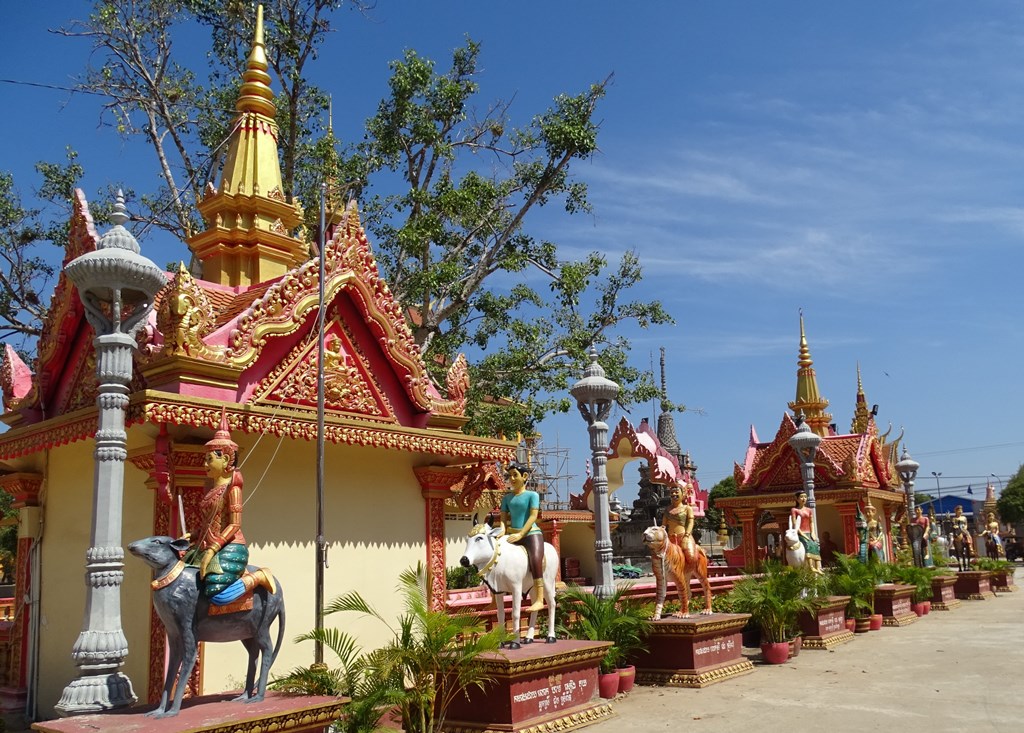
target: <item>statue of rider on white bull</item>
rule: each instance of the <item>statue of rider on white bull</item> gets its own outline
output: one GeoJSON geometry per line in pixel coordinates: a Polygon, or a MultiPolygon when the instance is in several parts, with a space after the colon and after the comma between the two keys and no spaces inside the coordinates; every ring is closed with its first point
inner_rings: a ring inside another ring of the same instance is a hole
{"type": "MultiPolygon", "coordinates": [[[[514,461],[507,467],[511,491],[503,497],[500,507],[501,523],[497,528],[477,523],[475,516],[461,563],[464,567],[474,566],[494,596],[499,624],[505,626],[504,594],[511,593],[514,636],[518,639],[522,599],[530,592],[532,598],[529,627],[521,643],[533,643],[537,614],[543,608],[546,594],[549,612],[547,642],[555,643],[555,579],[559,561],[557,552],[551,544],[545,542],[537,522],[539,515],[539,493],[526,488],[530,467],[514,461]],[[519,546],[514,552],[502,552],[510,545],[519,546]]],[[[510,641],[507,647],[520,648],[520,641],[510,641]]]]}

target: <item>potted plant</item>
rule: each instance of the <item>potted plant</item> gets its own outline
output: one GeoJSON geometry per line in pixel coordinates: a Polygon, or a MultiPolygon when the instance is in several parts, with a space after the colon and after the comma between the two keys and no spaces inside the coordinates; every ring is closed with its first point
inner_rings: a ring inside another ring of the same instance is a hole
{"type": "Polygon", "coordinates": [[[473,688],[484,689],[493,681],[482,664],[481,655],[496,651],[506,634],[501,629],[485,632],[483,622],[476,616],[431,610],[427,601],[427,577],[422,565],[401,573],[398,592],[403,596],[405,612],[396,619],[384,616],[354,591],[337,597],[325,607],[324,613],[355,612],[381,620],[393,636],[383,647],[361,655],[353,637],[335,628],[317,629],[298,637],[296,641],[319,640],[336,654],[341,665],[339,669],[298,668],[272,685],[286,692],[309,694],[347,694],[354,697],[341,724],[344,731],[376,730],[384,714],[396,708],[401,714],[403,730],[409,733],[437,733],[442,730],[449,706],[455,698],[473,688]]]}
{"type": "Polygon", "coordinates": [[[760,627],[762,656],[767,663],[778,664],[786,661],[790,654],[789,640],[794,637],[799,613],[813,608],[813,601],[807,592],[808,587],[806,569],[788,567],[770,560],[764,566],[761,575],[747,575],[736,584],[731,594],[732,604],[737,611],[750,614],[752,620],[760,627]]]}
{"type": "Polygon", "coordinates": [[[931,578],[936,574],[932,569],[910,565],[898,565],[893,568],[893,579],[901,583],[914,586],[915,590],[912,595],[912,609],[919,617],[925,615],[927,606],[932,594],[931,578]]]}
{"type": "Polygon", "coordinates": [[[838,595],[849,596],[846,611],[847,618],[855,619],[855,632],[862,633],[870,630],[870,618],[874,610],[873,602],[877,576],[872,568],[858,560],[855,556],[836,553],[834,567],[829,573],[831,591],[838,595]]]}
{"type": "Polygon", "coordinates": [[[619,691],[626,692],[631,690],[636,668],[628,664],[629,657],[636,650],[642,648],[649,622],[641,604],[623,597],[629,586],[619,586],[612,595],[604,598],[576,587],[569,587],[559,595],[557,611],[559,617],[558,632],[572,638],[591,641],[610,641],[612,645],[601,661],[601,675],[599,682],[601,697],[613,698],[619,691]],[[619,687],[624,680],[626,687],[619,687]]]}
{"type": "Polygon", "coordinates": [[[978,558],[975,563],[978,570],[988,571],[992,573],[991,578],[992,590],[1007,591],[1012,584],[1013,577],[1014,563],[1005,560],[989,558],[978,558]]]}

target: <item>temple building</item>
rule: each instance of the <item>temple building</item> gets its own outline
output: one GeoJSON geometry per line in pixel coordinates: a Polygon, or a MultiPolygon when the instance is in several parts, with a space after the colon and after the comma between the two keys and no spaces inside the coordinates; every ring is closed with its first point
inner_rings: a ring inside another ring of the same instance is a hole
{"type": "Polygon", "coordinates": [[[799,459],[788,442],[797,430],[796,416],[802,416],[811,430],[821,438],[815,461],[814,481],[818,536],[822,543],[823,561],[829,552],[857,553],[859,548],[858,516],[873,507],[885,531],[888,558],[892,559],[892,527],[905,508],[906,500],[895,464],[901,436],[888,443],[889,431],[879,435],[873,408],[869,411],[858,365],[855,409],[849,433],[839,434],[828,411],[829,403],[820,393],[801,313],[796,396],[788,405],[793,414],[785,413],[773,440],[762,442],[752,425],[744,461],[734,466],[737,496],[717,500],[716,505],[725,511],[729,523],[742,528],[742,544],[725,553],[729,564],[755,569],[768,556],[770,547],[776,547],[787,527],[796,492],[803,487],[799,459]]]}
{"type": "MultiPolygon", "coordinates": [[[[123,488],[123,544],[151,535],[176,535],[199,524],[206,479],[205,447],[225,414],[245,478],[242,520],[252,563],[270,568],[283,584],[288,606],[287,640],[314,627],[317,454],[317,323],[320,306],[319,264],[293,233],[301,221],[301,207],[283,195],[276,140],[278,133],[260,17],[236,107],[237,117],[220,181],[209,185],[199,207],[206,229],[186,242],[197,267],[171,272],[138,342],[127,412],[128,454],[123,488]]],[[[467,375],[465,358],[454,359],[443,394],[432,382],[401,308],[381,277],[354,203],[332,213],[325,249],[325,534],[327,545],[324,599],[357,589],[387,617],[399,614],[398,575],[421,562],[428,569],[433,606],[445,603],[445,569],[462,551],[466,527],[446,524],[446,514],[465,515],[482,496],[499,494],[504,487],[495,463],[513,459],[515,444],[464,434],[467,375]]],[[[8,346],[2,368],[4,434],[0,434],[0,486],[12,495],[20,514],[16,607],[3,661],[1,701],[11,709],[35,699],[39,717],[50,717],[64,687],[77,673],[71,657],[86,600],[83,571],[93,512],[109,511],[92,505],[93,454],[98,412],[93,335],[74,285],[62,274],[57,282],[31,368],[8,346]]],[[[163,677],[164,631],[151,606],[150,568],[132,556],[125,558],[120,618],[130,651],[123,666],[141,703],[157,701],[163,677]]],[[[245,677],[246,654],[240,644],[205,644],[192,690],[219,693],[245,677]]],[[[64,263],[98,247],[104,227],[95,225],[83,194],[77,193],[64,263]]],[[[313,662],[313,645],[285,644],[274,667],[279,672],[313,662]]],[[[356,630],[365,649],[384,643],[388,631],[350,619],[327,619],[356,630]]]]}

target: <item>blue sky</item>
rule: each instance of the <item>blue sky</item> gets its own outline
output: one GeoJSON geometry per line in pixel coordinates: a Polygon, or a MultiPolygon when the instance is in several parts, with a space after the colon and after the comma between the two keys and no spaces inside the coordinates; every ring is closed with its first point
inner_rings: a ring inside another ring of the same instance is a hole
{"type": "MultiPolygon", "coordinates": [[[[676,416],[677,431],[706,488],[731,472],[733,462],[743,458],[750,424],[770,440],[795,392],[799,308],[803,309],[820,388],[841,431],[850,427],[859,361],[869,404],[877,403],[883,431],[891,421],[921,465],[918,489],[934,490],[932,471],[941,472],[944,491],[982,486],[991,472],[1006,480],[1024,460],[1024,399],[1020,385],[1024,330],[1019,274],[1024,264],[1024,5],[1000,2],[660,2],[631,5],[611,2],[417,3],[380,0],[370,18],[344,12],[315,69],[316,82],[335,94],[334,124],[339,137],[355,137],[385,91],[389,62],[410,47],[442,63],[467,34],[482,43],[482,101],[515,96],[512,117],[523,123],[561,92],[575,93],[614,72],[614,81],[599,109],[601,154],[575,170],[591,187],[594,215],[569,217],[550,210],[530,222],[531,233],[560,242],[567,257],[599,248],[613,259],[625,249],[636,248],[647,272],[642,294],[663,299],[677,325],[631,334],[637,365],[657,364],[659,346],[667,350],[669,397],[698,410],[676,416]]],[[[0,169],[13,171],[26,198],[36,181],[33,162],[60,159],[67,144],[81,151],[87,196],[114,179],[144,190],[157,184],[152,154],[99,125],[97,99],[2,83],[0,169]]],[[[12,6],[5,14],[7,37],[0,49],[0,78],[64,85],[89,59],[88,43],[46,32],[88,12],[88,2],[12,6]]],[[[575,412],[542,424],[547,444],[571,449],[570,471],[580,476],[588,453],[584,423],[575,412]]],[[[143,240],[144,252],[160,263],[186,256],[183,244],[143,240]]],[[[636,406],[630,419],[656,414],[651,406],[636,406]]]]}

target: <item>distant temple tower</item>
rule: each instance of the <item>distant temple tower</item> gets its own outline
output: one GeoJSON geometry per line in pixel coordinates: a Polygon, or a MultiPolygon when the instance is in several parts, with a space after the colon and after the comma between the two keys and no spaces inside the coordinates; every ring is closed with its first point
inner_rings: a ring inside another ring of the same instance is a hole
{"type": "Polygon", "coordinates": [[[832,415],[824,411],[830,405],[828,400],[821,397],[819,392],[815,372],[805,333],[802,310],[800,316],[800,345],[798,363],[796,400],[787,404],[796,416],[802,412],[805,421],[813,432],[822,437],[828,436],[832,415]]]}
{"type": "Polygon", "coordinates": [[[854,434],[867,432],[869,423],[872,416],[872,411],[868,409],[867,404],[866,396],[863,389],[860,367],[858,361],[857,366],[857,385],[856,404],[850,432],[854,434]]]}

